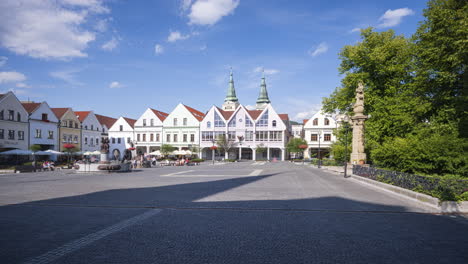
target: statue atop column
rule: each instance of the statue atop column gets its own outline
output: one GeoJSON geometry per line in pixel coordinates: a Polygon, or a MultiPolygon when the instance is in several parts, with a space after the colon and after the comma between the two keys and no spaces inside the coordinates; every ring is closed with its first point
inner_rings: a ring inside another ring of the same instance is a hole
{"type": "Polygon", "coordinates": [[[364,147],[364,121],[369,118],[364,114],[364,87],[361,81],[356,89],[356,101],[353,107],[354,115],[355,116],[351,117],[353,128],[352,151],[351,155],[351,159],[350,159],[353,164],[357,164],[359,163],[364,164],[366,161],[366,155],[364,147]]]}

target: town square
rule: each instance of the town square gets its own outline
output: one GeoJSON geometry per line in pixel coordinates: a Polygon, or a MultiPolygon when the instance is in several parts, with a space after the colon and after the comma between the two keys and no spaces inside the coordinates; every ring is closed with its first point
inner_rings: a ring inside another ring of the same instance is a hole
{"type": "Polygon", "coordinates": [[[178,0],[171,1],[37,0],[0,0],[0,216],[0,262],[5,263],[468,263],[468,112],[466,60],[468,49],[468,2],[459,0],[322,2],[312,1],[178,0]]]}

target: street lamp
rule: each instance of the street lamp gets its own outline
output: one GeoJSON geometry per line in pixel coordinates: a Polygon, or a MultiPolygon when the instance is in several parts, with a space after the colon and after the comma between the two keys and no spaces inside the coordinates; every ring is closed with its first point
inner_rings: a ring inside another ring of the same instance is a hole
{"type": "Polygon", "coordinates": [[[348,138],[347,140],[348,134],[349,122],[349,118],[346,114],[343,118],[343,123],[345,130],[345,146],[344,167],[344,178],[347,178],[347,163],[348,165],[347,159],[348,155],[347,152],[348,138]]]}
{"type": "Polygon", "coordinates": [[[242,136],[238,136],[239,144],[240,145],[239,150],[239,161],[241,161],[242,157],[242,142],[244,139],[244,137],[242,136]]]}
{"type": "Polygon", "coordinates": [[[318,131],[318,168],[321,168],[321,156],[320,149],[320,145],[321,131],[318,131]]]}

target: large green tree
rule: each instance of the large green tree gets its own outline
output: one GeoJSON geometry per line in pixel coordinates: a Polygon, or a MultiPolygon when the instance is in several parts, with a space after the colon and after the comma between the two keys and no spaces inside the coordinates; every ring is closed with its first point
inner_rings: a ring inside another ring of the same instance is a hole
{"type": "MultiPolygon", "coordinates": [[[[466,70],[468,34],[467,1],[447,0],[428,1],[428,7],[424,12],[426,20],[422,22],[414,36],[410,39],[395,35],[394,31],[376,32],[370,28],[361,31],[362,41],[354,45],[345,46],[340,53],[341,63],[339,70],[344,76],[341,87],[337,88],[328,98],[324,98],[323,103],[325,112],[332,113],[338,112],[351,115],[356,85],[361,81],[365,84],[365,111],[369,118],[366,123],[366,149],[372,162],[383,167],[411,172],[434,174],[456,174],[468,176],[466,156],[467,151],[466,130],[467,107],[468,103],[466,96],[467,82],[466,70]]],[[[339,138],[343,135],[342,131],[338,131],[339,138]]]]}

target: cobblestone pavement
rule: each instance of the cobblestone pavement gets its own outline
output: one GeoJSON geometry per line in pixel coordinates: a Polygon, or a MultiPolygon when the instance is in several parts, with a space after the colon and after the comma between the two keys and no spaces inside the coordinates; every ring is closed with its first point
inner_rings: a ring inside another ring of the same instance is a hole
{"type": "Polygon", "coordinates": [[[189,167],[163,167],[139,170],[129,173],[76,174],[65,171],[0,175],[0,262],[5,263],[344,263],[467,263],[468,225],[465,219],[450,215],[436,215],[420,205],[348,180],[339,175],[309,167],[285,162],[271,163],[240,162],[240,163],[212,165],[208,163],[189,167]]]}

